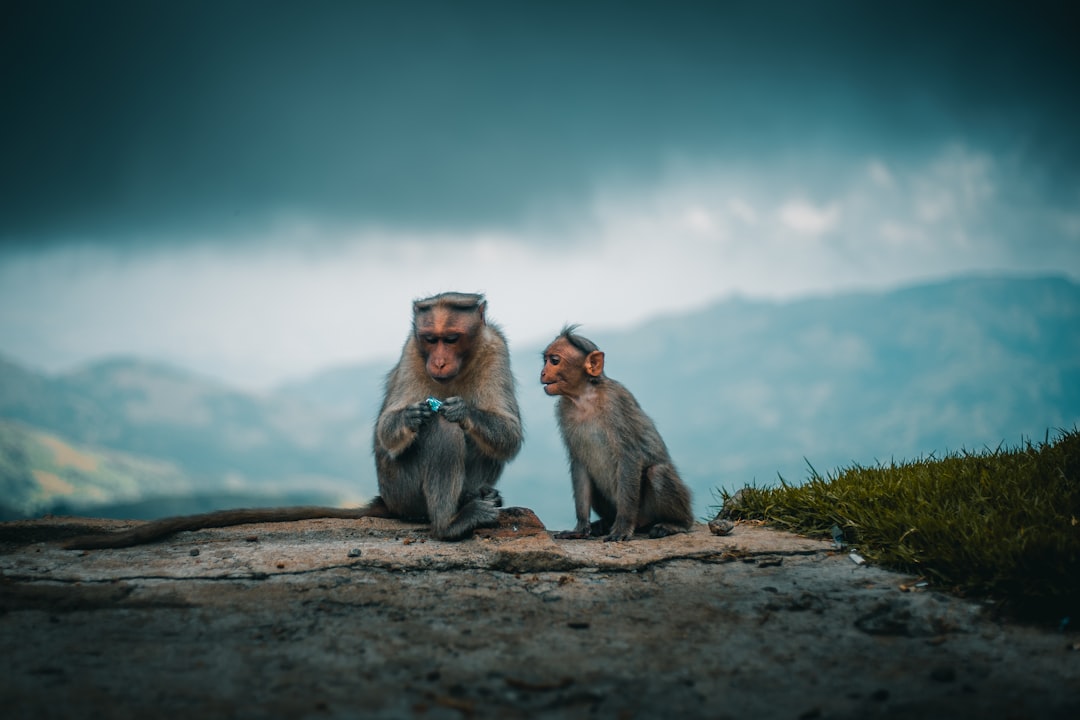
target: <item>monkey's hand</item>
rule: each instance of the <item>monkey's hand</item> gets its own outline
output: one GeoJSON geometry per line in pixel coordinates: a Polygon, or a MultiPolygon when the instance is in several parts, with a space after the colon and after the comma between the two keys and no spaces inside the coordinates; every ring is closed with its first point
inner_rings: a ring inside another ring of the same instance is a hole
{"type": "Polygon", "coordinates": [[[468,413],[468,407],[464,399],[458,396],[453,396],[445,400],[439,410],[440,414],[448,421],[456,423],[461,423],[466,417],[468,413]]]}
{"type": "Polygon", "coordinates": [[[426,400],[407,406],[404,410],[404,424],[410,429],[414,431],[418,430],[423,423],[434,414],[426,400]]]}

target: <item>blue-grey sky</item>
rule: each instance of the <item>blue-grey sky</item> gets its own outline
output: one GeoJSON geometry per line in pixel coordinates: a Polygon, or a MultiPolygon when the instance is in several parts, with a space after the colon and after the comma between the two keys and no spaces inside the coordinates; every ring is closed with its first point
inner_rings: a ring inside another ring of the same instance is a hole
{"type": "Polygon", "coordinates": [[[1080,280],[1080,98],[1076,90],[1080,13],[1071,2],[326,2],[65,2],[30,0],[4,3],[0,33],[0,353],[51,371],[113,352],[162,358],[244,386],[260,387],[330,365],[395,355],[406,332],[410,299],[443,289],[484,290],[513,344],[542,342],[568,321],[619,326],[737,294],[780,298],[897,284],[968,272],[1058,272],[1080,280]]]}

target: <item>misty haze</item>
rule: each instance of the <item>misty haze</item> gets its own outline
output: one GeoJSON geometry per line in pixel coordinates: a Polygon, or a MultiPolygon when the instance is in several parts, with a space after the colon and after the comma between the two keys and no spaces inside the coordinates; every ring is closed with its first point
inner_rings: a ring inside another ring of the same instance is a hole
{"type": "Polygon", "coordinates": [[[809,472],[1020,443],[1080,422],[1080,191],[1075,13],[1068,4],[660,3],[87,3],[47,0],[11,6],[0,29],[5,71],[0,98],[0,484],[4,519],[67,512],[141,518],[244,504],[361,503],[376,492],[370,439],[383,381],[409,331],[411,300],[447,290],[487,293],[490,318],[507,332],[526,428],[525,447],[499,483],[507,503],[532,507],[550,528],[574,524],[569,477],[550,399],[539,388],[540,351],[565,323],[575,323],[607,353],[608,373],[631,389],[657,424],[695,495],[695,514],[709,515],[718,489],[805,479],[809,472]]]}

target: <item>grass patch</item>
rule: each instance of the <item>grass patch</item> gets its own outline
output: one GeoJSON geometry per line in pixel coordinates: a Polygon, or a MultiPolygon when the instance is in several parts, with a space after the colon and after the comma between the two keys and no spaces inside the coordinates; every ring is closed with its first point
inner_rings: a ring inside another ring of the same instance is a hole
{"type": "Polygon", "coordinates": [[[805,535],[831,538],[833,525],[842,529],[844,541],[869,560],[887,568],[917,574],[956,593],[993,601],[1013,615],[1045,621],[1071,616],[1074,626],[1080,622],[1080,433],[1075,428],[1043,442],[976,453],[962,451],[942,457],[870,467],[852,466],[823,477],[812,468],[807,482],[792,486],[781,477],[779,487],[746,487],[735,496],[720,490],[725,513],[735,518],[764,520],[769,525],[805,535]]]}

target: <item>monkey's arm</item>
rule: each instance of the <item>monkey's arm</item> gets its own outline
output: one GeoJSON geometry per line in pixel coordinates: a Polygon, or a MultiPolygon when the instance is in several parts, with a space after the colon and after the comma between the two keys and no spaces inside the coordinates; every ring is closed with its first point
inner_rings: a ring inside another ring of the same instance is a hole
{"type": "Polygon", "coordinates": [[[563,539],[581,539],[589,537],[591,527],[589,522],[592,505],[592,482],[583,464],[575,460],[571,460],[571,475],[575,505],[576,525],[574,531],[557,533],[555,537],[563,539]]]}
{"type": "Polygon", "coordinates": [[[516,456],[522,444],[523,436],[520,418],[510,413],[490,411],[471,406],[462,398],[457,396],[446,399],[439,412],[449,421],[458,423],[462,429],[477,446],[483,454],[493,459],[505,462],[516,456]]]}
{"type": "Polygon", "coordinates": [[[385,409],[381,413],[377,422],[376,435],[378,442],[392,458],[398,457],[415,441],[418,429],[433,413],[426,400],[421,400],[404,407],[385,409]]]}
{"type": "Polygon", "coordinates": [[[637,459],[641,453],[624,448],[615,467],[616,491],[615,503],[616,507],[616,517],[610,532],[603,540],[607,541],[631,540],[635,532],[640,503],[642,464],[637,459]]]}

